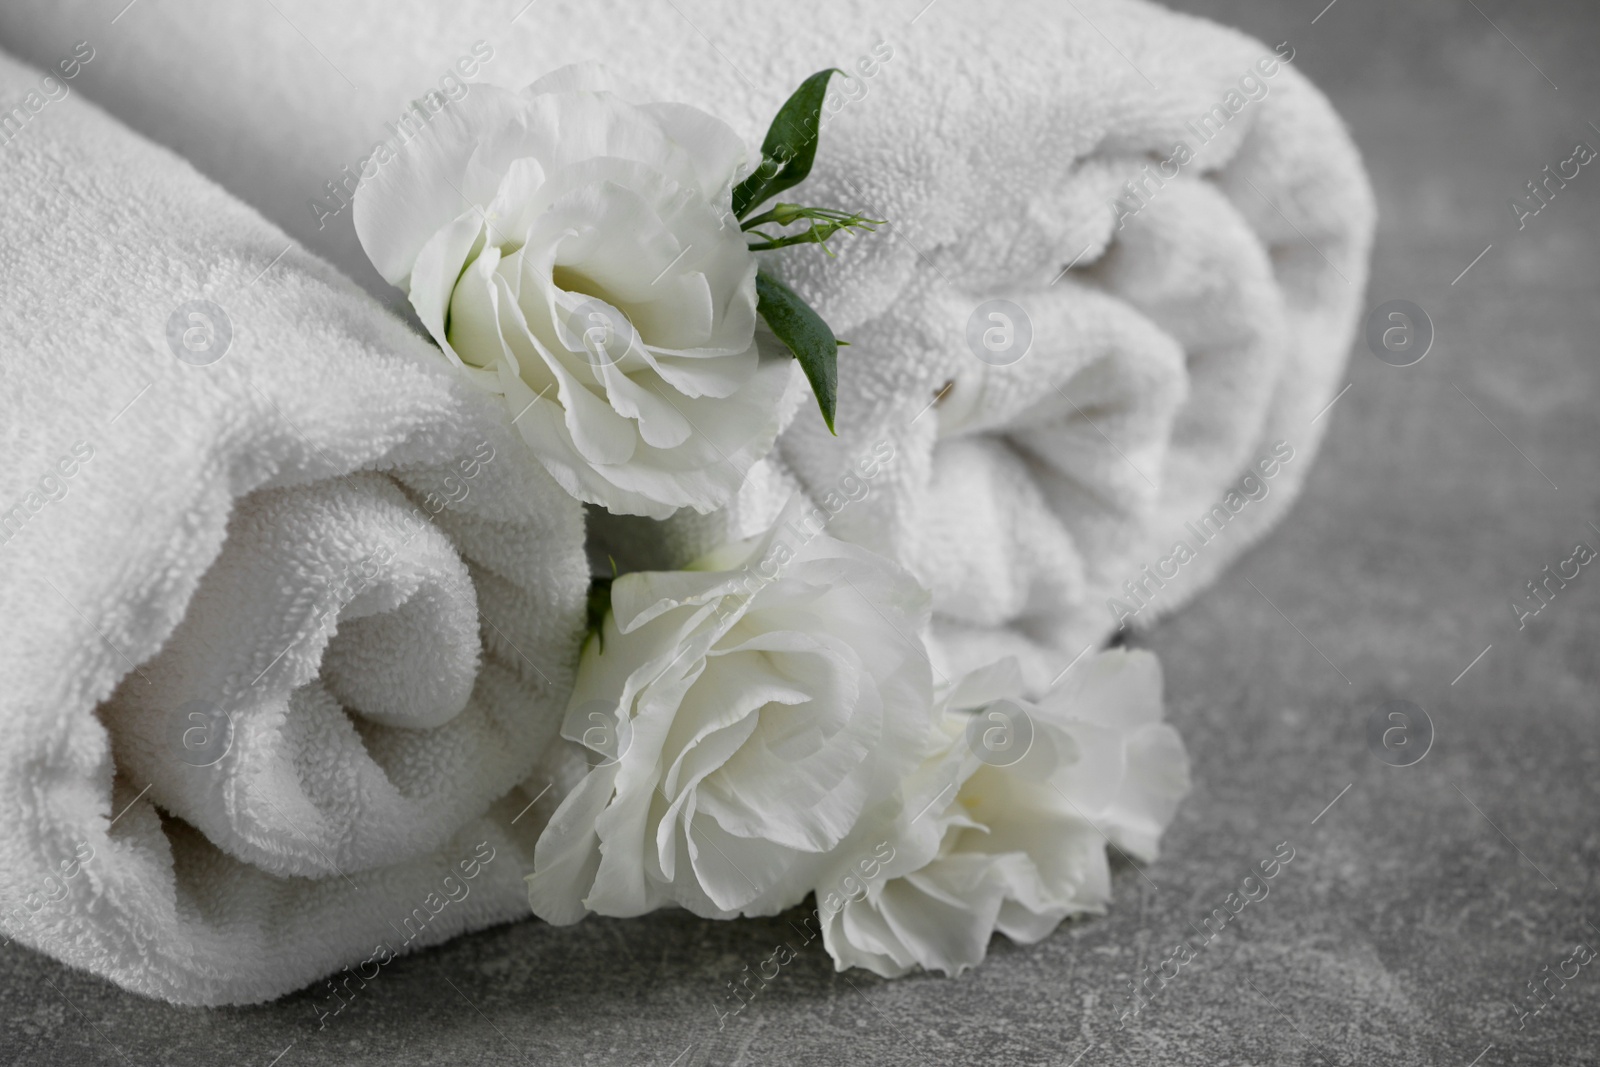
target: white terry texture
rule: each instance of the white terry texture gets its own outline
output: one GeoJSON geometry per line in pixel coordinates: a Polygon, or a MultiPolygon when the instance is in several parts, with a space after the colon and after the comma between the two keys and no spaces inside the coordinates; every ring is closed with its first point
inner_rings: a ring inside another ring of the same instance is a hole
{"type": "Polygon", "coordinates": [[[896,238],[845,245],[838,262],[789,253],[784,272],[853,346],[842,353],[838,438],[801,416],[780,442],[780,457],[814,495],[836,487],[872,441],[891,440],[899,456],[864,499],[841,510],[829,531],[901,558],[934,589],[935,627],[953,673],[1014,653],[1035,690],[1049,686],[1083,649],[1113,629],[1107,598],[1171,551],[1176,540],[1281,438],[1296,450],[1262,501],[1249,504],[1154,597],[1140,624],[1183,603],[1285,514],[1309,467],[1327,422],[1309,423],[1338,389],[1363,292],[1374,218],[1373,199],[1355,149],[1326,100],[1292,67],[1278,67],[1265,97],[1247,104],[1205,145],[1184,125],[1220,102],[1270,49],[1233,31],[1140,2],[1108,2],[958,5],[930,10],[877,76],[878,87],[824,129],[822,166],[807,198],[863,206],[897,223],[896,238]],[[1023,306],[1033,323],[1033,349],[1015,365],[991,368],[966,343],[968,318],[980,302],[999,297],[1023,306]],[[1197,157],[1118,230],[1110,203],[1146,164],[1167,159],[1182,139],[1197,157]],[[943,402],[918,415],[952,381],[943,402]]]}
{"type": "MultiPolygon", "coordinates": [[[[1268,487],[1150,599],[1139,626],[1192,597],[1289,510],[1330,420],[1310,421],[1336,394],[1364,288],[1375,211],[1358,154],[1329,104],[1291,65],[1260,81],[1268,87],[1202,145],[1184,123],[1208,113],[1271,49],[1237,32],[1137,0],[1021,0],[1003,5],[907,0],[818,0],[799,9],[775,0],[542,0],[528,9],[494,0],[280,0],[273,5],[148,0],[101,34],[99,0],[16,0],[0,12],[0,41],[44,64],[85,34],[105,41],[78,83],[135,127],[172,146],[396,307],[403,301],[367,266],[345,210],[319,221],[310,201],[370,154],[411,100],[437,88],[476,40],[494,50],[475,78],[516,87],[571,61],[605,62],[652,95],[712,110],[757,146],[780,102],[807,74],[834,65],[858,74],[857,95],[824,125],[816,168],[800,200],[872,213],[893,223],[876,236],[838,239],[836,260],[811,247],[766,254],[853,347],[841,351],[837,440],[805,409],[779,442],[777,467],[718,523],[689,518],[664,541],[653,532],[636,555],[672,566],[720,538],[750,533],[777,514],[769,483],[791,482],[820,502],[881,439],[897,456],[828,530],[898,558],[933,588],[936,632],[951,671],[1016,654],[1034,688],[1048,685],[1082,648],[1113,629],[1106,599],[1159,560],[1280,439],[1296,452],[1268,487]],[[968,317],[992,297],[1017,302],[1033,321],[1033,348],[1019,363],[995,369],[977,360],[965,342],[968,317]],[[1167,159],[1181,138],[1198,156],[1118,230],[1110,203],[1144,166],[1167,159]],[[855,65],[883,42],[893,51],[867,78],[855,65]]],[[[612,530],[607,543],[626,557],[628,536],[612,530]]]]}
{"type": "MultiPolygon", "coordinates": [[[[525,875],[544,812],[513,822],[543,785],[572,675],[587,585],[581,510],[527,454],[502,407],[460,379],[437,353],[347,280],[178,159],[123,129],[76,94],[43,107],[1,151],[8,177],[0,219],[0,803],[0,927],[8,936],[141,993],[188,1004],[267,1000],[371,955],[381,940],[402,951],[526,913],[525,875]],[[179,303],[203,297],[223,307],[232,325],[231,346],[209,366],[180,362],[167,342],[167,320],[179,303]],[[195,766],[185,736],[191,701],[208,701],[232,716],[232,745],[212,766],[195,766]],[[480,841],[497,851],[470,884],[458,882],[480,841]],[[468,891],[434,915],[447,874],[468,891]],[[402,943],[401,926],[421,908],[420,933],[402,943]]],[[[0,55],[0,100],[20,99],[42,76],[0,55]]]]}

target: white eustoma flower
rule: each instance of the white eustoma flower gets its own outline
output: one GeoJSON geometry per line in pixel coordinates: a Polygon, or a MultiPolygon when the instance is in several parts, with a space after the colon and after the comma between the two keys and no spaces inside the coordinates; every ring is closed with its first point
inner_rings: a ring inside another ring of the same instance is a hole
{"type": "Polygon", "coordinates": [[[1150,653],[1113,650],[1085,661],[1062,687],[1037,705],[1016,699],[1021,675],[1011,662],[967,676],[950,695],[944,749],[912,777],[905,796],[880,825],[865,825],[834,854],[841,865],[878,838],[893,841],[894,858],[875,879],[831,909],[821,904],[839,877],[837,869],[826,871],[817,888],[826,946],[840,971],[856,965],[890,978],[920,967],[954,975],[982,961],[995,930],[1020,943],[1036,943],[1070,915],[1103,912],[1111,896],[1107,843],[1144,862],[1155,859],[1158,840],[1189,788],[1188,760],[1177,732],[1163,723],[1159,661],[1150,653]]]}
{"type": "Polygon", "coordinates": [[[748,156],[742,140],[723,122],[686,104],[630,102],[600,67],[566,67],[517,92],[484,84],[446,110],[360,187],[354,201],[355,231],[379,273],[406,292],[432,338],[482,386],[502,394],[533,452],[568,493],[620,513],[664,517],[682,506],[706,512],[727,502],[753,462],[765,455],[804,391],[795,362],[767,333],[757,340],[756,260],[731,213],[731,185],[748,156]]]}
{"type": "Polygon", "coordinates": [[[928,596],[907,573],[871,553],[781,519],[766,534],[717,551],[687,571],[629,574],[616,580],[603,630],[585,648],[563,735],[592,749],[600,760],[565,798],[538,842],[529,887],[533,911],[553,923],[575,922],[589,912],[630,917],[673,903],[706,917],[773,914],[802,901],[835,850],[867,815],[892,799],[938,740],[938,711],[922,636],[929,614],[928,596]]]}

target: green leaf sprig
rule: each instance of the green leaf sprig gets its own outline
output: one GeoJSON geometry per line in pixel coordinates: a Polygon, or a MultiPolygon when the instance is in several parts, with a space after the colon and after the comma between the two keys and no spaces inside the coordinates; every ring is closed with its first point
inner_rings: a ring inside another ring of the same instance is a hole
{"type": "Polygon", "coordinates": [[[870,219],[858,213],[848,213],[827,209],[780,202],[770,210],[745,221],[741,227],[744,231],[753,233],[764,240],[749,244],[750,250],[759,251],[806,243],[819,244],[830,257],[834,254],[826,245],[826,240],[836,232],[857,229],[873,231],[884,221],[870,219]],[[805,230],[795,234],[771,235],[755,228],[761,225],[772,224],[787,226],[802,220],[816,220],[805,230]]]}
{"type": "MultiPolygon", "coordinates": [[[[871,231],[885,222],[852,212],[780,202],[753,218],[747,218],[752,210],[807,179],[814,162],[828,80],[839,70],[830,68],[809,76],[779,109],[763,141],[761,163],[732,190],[732,209],[744,232],[752,233],[751,251],[762,251],[802,244],[816,244],[832,257],[826,241],[839,232],[871,231]],[[758,228],[764,226],[786,227],[799,222],[810,223],[802,232],[773,235],[758,228]]],[[[829,431],[833,434],[837,394],[837,349],[843,345],[819,315],[797,293],[764,271],[758,271],[756,279],[759,314],[773,334],[795,355],[812,388],[829,431]]]]}

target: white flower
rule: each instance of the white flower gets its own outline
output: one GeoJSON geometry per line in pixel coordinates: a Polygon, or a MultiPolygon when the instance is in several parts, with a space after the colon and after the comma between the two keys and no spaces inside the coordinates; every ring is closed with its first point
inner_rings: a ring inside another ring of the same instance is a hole
{"type": "Polygon", "coordinates": [[[773,914],[804,899],[835,848],[923,762],[938,734],[930,668],[921,642],[929,611],[927,594],[908,575],[879,557],[814,532],[803,538],[782,520],[763,536],[715,552],[690,571],[630,574],[612,586],[612,613],[584,652],[564,732],[604,757],[563,801],[535,848],[535,873],[528,878],[532,910],[552,923],[576,922],[588,912],[631,917],[674,902],[704,917],[773,914]]]}
{"type": "Polygon", "coordinates": [[[363,185],[355,198],[354,223],[363,247],[383,277],[403,289],[432,337],[484,387],[502,394],[531,449],[568,493],[613,511],[661,518],[686,505],[704,513],[726,503],[803,395],[793,360],[766,335],[767,352],[756,342],[756,261],[731,213],[730,187],[747,154],[742,140],[720,120],[684,104],[627,102],[599,67],[566,67],[517,92],[485,84],[452,106],[363,185]]]}
{"type": "Polygon", "coordinates": [[[996,929],[1021,944],[1039,941],[1069,915],[1103,912],[1111,897],[1107,843],[1147,863],[1156,857],[1158,839],[1189,787],[1188,760],[1177,732],[1162,722],[1160,665],[1151,653],[1115,650],[1085,661],[1066,684],[1037,706],[1015,698],[1020,678],[1013,662],[967,676],[948,699],[953,710],[945,720],[946,748],[913,777],[900,804],[878,826],[866,826],[836,852],[837,863],[816,887],[825,943],[839,970],[856,965],[893,978],[918,966],[954,975],[980,962],[996,929]],[[829,894],[853,857],[879,839],[891,840],[894,856],[877,877],[829,907],[829,894]]]}

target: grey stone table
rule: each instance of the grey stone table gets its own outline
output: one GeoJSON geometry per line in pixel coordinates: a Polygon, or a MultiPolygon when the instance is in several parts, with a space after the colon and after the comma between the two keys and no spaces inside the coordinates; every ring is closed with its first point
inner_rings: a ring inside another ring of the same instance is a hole
{"type": "Polygon", "coordinates": [[[1438,335],[1421,364],[1393,369],[1358,345],[1324,453],[1293,518],[1197,602],[1144,639],[1165,661],[1170,714],[1191,747],[1197,784],[1155,866],[1117,870],[1115,911],[1105,919],[1069,925],[1029,951],[997,939],[986,966],[957,980],[838,975],[814,943],[740,1016],[718,1029],[726,982],[796,935],[784,920],[708,924],[681,913],[556,929],[531,921],[491,930],[395,963],[329,1029],[318,1031],[309,992],[249,1010],[188,1010],[148,1002],[14,946],[0,953],[0,1061],[24,1063],[277,1064],[995,1064],[1600,1064],[1600,966],[1584,967],[1539,1015],[1517,1021],[1528,983],[1557,971],[1580,939],[1600,949],[1595,873],[1600,869],[1600,575],[1587,568],[1521,631],[1512,605],[1525,585],[1583,541],[1600,548],[1599,169],[1587,168],[1520,231],[1508,198],[1581,139],[1600,147],[1600,12],[1577,3],[1390,3],[1385,0],[1190,0],[1184,6],[1297,48],[1299,62],[1345,113],[1370,164],[1382,211],[1368,306],[1406,298],[1429,312],[1438,335]],[[1131,980],[1157,965],[1277,843],[1288,841],[1297,855],[1270,888],[1120,1032],[1131,980]],[[1392,768],[1368,751],[1367,717],[1389,699],[1408,699],[1428,711],[1436,737],[1421,763],[1392,768]]]}

